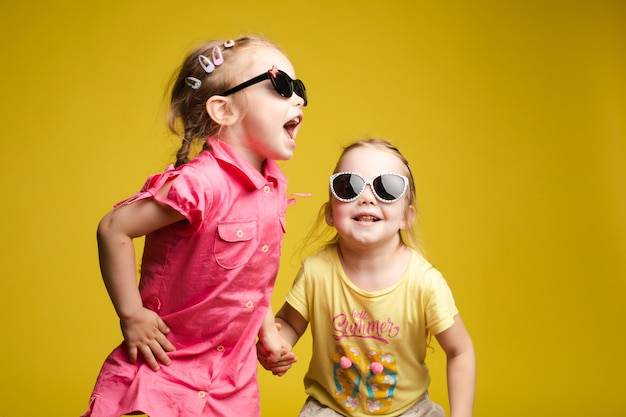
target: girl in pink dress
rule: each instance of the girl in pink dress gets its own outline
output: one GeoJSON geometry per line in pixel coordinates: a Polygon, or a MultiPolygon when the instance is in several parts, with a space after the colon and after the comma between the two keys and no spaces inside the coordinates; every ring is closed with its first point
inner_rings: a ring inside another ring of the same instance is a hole
{"type": "Polygon", "coordinates": [[[202,416],[260,416],[256,339],[274,360],[292,349],[278,334],[269,303],[278,268],[287,209],[286,179],[274,160],[289,160],[293,154],[307,96],[303,83],[295,78],[294,66],[277,46],[261,37],[243,37],[235,40],[208,42],[187,55],[172,85],[169,128],[183,138],[176,163],[162,173],[150,176],[139,193],[117,204],[100,222],[97,235],[102,276],[119,319],[124,340],[105,360],[84,416],[105,417],[145,413],[151,417],[202,416]],[[137,287],[133,238],[146,235],[140,281],[137,287]],[[195,142],[203,148],[199,155],[190,155],[195,142]]]}

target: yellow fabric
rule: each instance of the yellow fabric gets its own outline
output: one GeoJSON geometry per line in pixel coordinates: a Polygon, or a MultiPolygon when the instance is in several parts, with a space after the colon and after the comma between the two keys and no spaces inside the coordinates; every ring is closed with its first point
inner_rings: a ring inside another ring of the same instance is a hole
{"type": "Polygon", "coordinates": [[[313,338],[312,358],[305,379],[305,391],[323,404],[341,413],[356,416],[367,416],[383,414],[397,415],[407,410],[428,388],[431,379],[425,361],[429,332],[435,335],[449,328],[458,312],[451,292],[445,280],[419,253],[413,252],[407,270],[399,281],[391,287],[378,292],[366,292],[353,285],[345,275],[335,247],[332,246],[305,260],[287,297],[287,302],[309,322],[313,338]]]}

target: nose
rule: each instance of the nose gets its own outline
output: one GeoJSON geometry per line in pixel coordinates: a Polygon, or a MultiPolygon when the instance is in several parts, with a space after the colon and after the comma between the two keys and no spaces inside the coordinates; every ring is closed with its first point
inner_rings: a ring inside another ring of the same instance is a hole
{"type": "Polygon", "coordinates": [[[296,104],[298,107],[303,107],[304,105],[304,99],[294,92],[291,97],[292,101],[293,100],[295,96],[295,100],[296,104]]]}
{"type": "Polygon", "coordinates": [[[372,191],[371,184],[367,184],[361,195],[359,197],[359,203],[362,204],[375,204],[377,200],[375,196],[372,191]]]}

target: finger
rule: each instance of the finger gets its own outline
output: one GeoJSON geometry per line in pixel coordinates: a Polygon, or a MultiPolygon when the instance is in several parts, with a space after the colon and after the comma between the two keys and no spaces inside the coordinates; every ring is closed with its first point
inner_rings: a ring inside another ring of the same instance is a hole
{"type": "Polygon", "coordinates": [[[287,369],[291,367],[293,365],[294,361],[290,361],[280,360],[282,361],[274,362],[267,362],[266,361],[267,365],[266,369],[270,370],[274,370],[282,368],[286,368],[287,369]]]}
{"type": "Polygon", "coordinates": [[[159,361],[165,365],[169,365],[171,362],[171,360],[162,346],[159,342],[155,340],[155,341],[151,343],[150,348],[152,352],[152,353],[156,358],[159,361]]]}
{"type": "Polygon", "coordinates": [[[137,348],[133,346],[131,346],[127,344],[127,347],[128,359],[130,363],[134,363],[136,362],[138,353],[137,352],[137,348]]]}
{"type": "Polygon", "coordinates": [[[288,366],[282,366],[274,368],[272,368],[272,373],[277,376],[283,376],[290,368],[291,370],[291,365],[286,365],[288,366]]]}
{"type": "Polygon", "coordinates": [[[154,350],[153,353],[160,362],[167,366],[171,364],[171,360],[165,351],[164,351],[160,348],[155,352],[154,350]]]}
{"type": "Polygon", "coordinates": [[[295,353],[290,349],[283,348],[281,351],[280,361],[281,360],[297,360],[295,353]]]}
{"type": "Polygon", "coordinates": [[[272,352],[267,355],[267,360],[272,363],[274,363],[278,362],[281,358],[282,357],[280,353],[281,352],[272,352]]]}
{"type": "Polygon", "coordinates": [[[258,361],[264,368],[269,370],[271,365],[271,363],[267,362],[266,358],[262,356],[257,356],[257,359],[258,361]]]}
{"type": "Polygon", "coordinates": [[[279,361],[277,361],[278,363],[283,362],[285,362],[294,363],[298,361],[298,359],[294,352],[289,352],[283,355],[282,355],[279,361]]]}
{"type": "Polygon", "coordinates": [[[164,334],[165,334],[169,333],[171,329],[167,325],[159,316],[158,323],[158,329],[164,334]]]}
{"type": "Polygon", "coordinates": [[[158,343],[165,351],[170,352],[175,351],[176,349],[174,345],[171,342],[165,335],[162,335],[157,337],[157,341],[158,343]]]}
{"type": "Polygon", "coordinates": [[[256,346],[257,346],[257,355],[259,358],[263,357],[263,358],[267,357],[268,353],[268,352],[264,347],[262,343],[258,342],[256,346]]]}
{"type": "Polygon", "coordinates": [[[295,362],[289,361],[282,361],[278,362],[270,364],[270,366],[272,370],[283,368],[289,369],[294,363],[295,362]]]}
{"type": "Polygon", "coordinates": [[[142,355],[144,358],[149,367],[154,371],[158,371],[160,368],[160,366],[154,355],[152,350],[151,349],[148,345],[144,345],[139,348],[140,352],[141,350],[142,355]]]}

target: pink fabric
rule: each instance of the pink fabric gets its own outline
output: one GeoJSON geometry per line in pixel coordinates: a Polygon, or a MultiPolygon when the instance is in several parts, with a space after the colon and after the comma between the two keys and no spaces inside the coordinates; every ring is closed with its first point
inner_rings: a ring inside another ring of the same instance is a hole
{"type": "Polygon", "coordinates": [[[225,143],[211,140],[212,150],[203,153],[177,170],[170,166],[164,173],[151,176],[138,194],[118,204],[130,204],[143,198],[152,198],[170,206],[185,216],[187,220],[156,231],[146,236],[139,289],[145,306],[157,312],[172,330],[168,337],[178,350],[169,354],[173,363],[154,373],[142,360],[133,365],[127,362],[125,348],[121,345],[111,353],[104,364],[91,397],[89,410],[82,416],[115,417],[138,410],[152,417],[226,416],[231,417],[260,416],[255,339],[267,309],[277,272],[285,225],[286,197],[286,179],[274,161],[267,161],[263,176],[225,143]],[[167,181],[173,181],[167,198],[158,197],[157,192],[167,181]]]}

